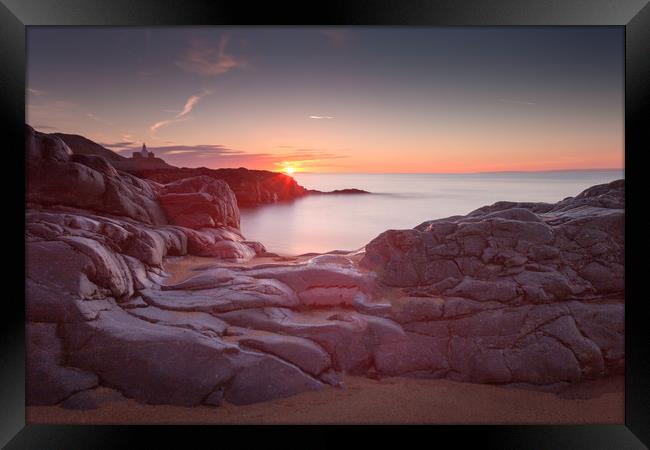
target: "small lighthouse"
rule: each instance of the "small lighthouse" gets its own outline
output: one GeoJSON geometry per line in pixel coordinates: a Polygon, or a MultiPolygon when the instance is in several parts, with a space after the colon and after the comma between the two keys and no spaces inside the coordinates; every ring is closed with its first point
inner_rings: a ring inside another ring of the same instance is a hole
{"type": "Polygon", "coordinates": [[[147,150],[146,145],[143,141],[141,152],[134,152],[133,154],[133,158],[136,159],[151,159],[155,157],[154,153],[147,150]]]}

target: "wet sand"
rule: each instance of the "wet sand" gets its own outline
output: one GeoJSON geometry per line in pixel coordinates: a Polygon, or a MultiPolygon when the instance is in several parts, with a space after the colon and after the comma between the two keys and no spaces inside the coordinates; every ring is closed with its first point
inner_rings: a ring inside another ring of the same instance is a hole
{"type": "Polygon", "coordinates": [[[624,422],[624,389],[623,376],[578,384],[559,394],[517,388],[454,382],[442,379],[387,378],[380,380],[345,376],[345,388],[329,388],[319,391],[306,392],[289,398],[243,406],[224,404],[218,407],[201,406],[192,408],[164,405],[144,405],[131,400],[122,400],[105,404],[95,410],[69,410],[56,406],[33,406],[27,408],[27,423],[76,424],[588,424],[619,424],[624,422]]]}

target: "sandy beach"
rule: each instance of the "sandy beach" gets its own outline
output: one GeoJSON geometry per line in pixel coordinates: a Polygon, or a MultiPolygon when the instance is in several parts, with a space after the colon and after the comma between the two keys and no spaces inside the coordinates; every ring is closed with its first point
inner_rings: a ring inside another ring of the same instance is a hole
{"type": "Polygon", "coordinates": [[[396,377],[379,380],[346,376],[344,388],[328,388],[321,391],[306,392],[289,398],[243,406],[224,404],[218,407],[203,406],[190,408],[165,405],[147,405],[128,400],[109,402],[94,410],[71,410],[56,406],[27,406],[27,423],[67,424],[71,423],[82,424],[607,424],[624,423],[624,403],[623,376],[578,384],[560,394],[516,388],[453,382],[448,380],[416,379],[396,377]]]}

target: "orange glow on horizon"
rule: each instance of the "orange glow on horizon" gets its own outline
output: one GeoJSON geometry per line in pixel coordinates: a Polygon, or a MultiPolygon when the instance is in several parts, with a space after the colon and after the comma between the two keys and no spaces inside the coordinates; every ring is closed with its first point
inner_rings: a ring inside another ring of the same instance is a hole
{"type": "MultiPolygon", "coordinates": [[[[266,170],[293,176],[305,173],[433,173],[530,172],[547,171],[624,169],[624,152],[622,141],[614,134],[596,131],[575,136],[565,133],[547,133],[540,137],[527,135],[530,130],[513,130],[508,134],[492,131],[475,135],[460,135],[450,132],[416,139],[411,135],[407,140],[401,139],[399,133],[382,135],[383,140],[374,135],[361,134],[357,135],[344,130],[337,134],[333,129],[327,136],[312,135],[308,130],[295,129],[291,136],[281,127],[268,130],[271,136],[247,133],[217,137],[207,130],[202,130],[189,140],[182,134],[172,137],[173,141],[154,142],[153,147],[161,147],[155,153],[170,164],[181,167],[206,167],[211,168],[244,167],[255,170],[266,170]],[[207,151],[203,142],[223,142],[226,148],[238,150],[232,154],[220,154],[219,149],[207,151]],[[162,151],[173,142],[183,142],[183,153],[162,151]]],[[[122,137],[90,132],[87,137],[97,142],[118,140],[122,137]]],[[[117,150],[129,152],[131,148],[117,150]]]]}
{"type": "MultiPolygon", "coordinates": [[[[539,161],[534,154],[511,158],[509,154],[496,160],[474,152],[473,158],[464,158],[452,153],[438,156],[435,161],[430,161],[435,158],[422,157],[410,159],[406,158],[396,161],[392,155],[377,155],[370,160],[363,155],[351,155],[332,164],[328,161],[312,160],[308,162],[286,161],[268,164],[267,160],[252,158],[244,164],[247,168],[275,171],[291,176],[300,173],[430,173],[453,174],[495,172],[533,172],[585,170],[624,170],[624,153],[617,154],[613,152],[605,155],[598,154],[581,157],[565,155],[553,157],[539,161]]],[[[216,164],[214,168],[223,167],[216,164]]]]}

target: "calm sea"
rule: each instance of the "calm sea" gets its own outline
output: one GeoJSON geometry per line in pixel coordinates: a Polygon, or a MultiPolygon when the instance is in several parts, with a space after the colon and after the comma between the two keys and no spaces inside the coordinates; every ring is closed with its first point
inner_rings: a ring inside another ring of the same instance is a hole
{"type": "Polygon", "coordinates": [[[327,191],[346,188],[366,189],[374,195],[324,195],[310,196],[288,203],[268,205],[241,211],[241,229],[247,239],[262,242],[268,250],[283,255],[297,255],[310,252],[325,252],[333,250],[357,250],[386,229],[401,229],[412,228],[425,221],[460,214],[466,214],[482,206],[503,200],[515,201],[555,202],[570,196],[574,196],[590,186],[623,178],[623,170],[603,170],[599,171],[572,171],[525,173],[437,174],[328,174],[304,173],[294,174],[294,178],[306,188],[327,191]]]}

